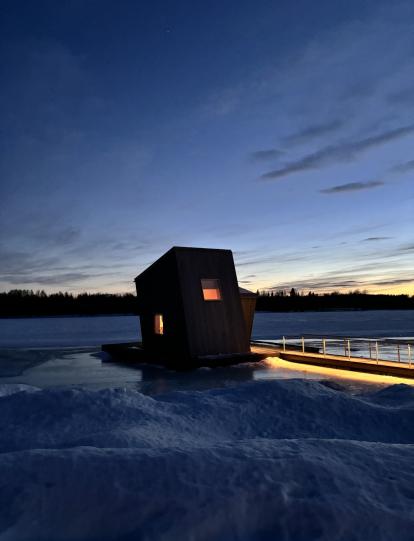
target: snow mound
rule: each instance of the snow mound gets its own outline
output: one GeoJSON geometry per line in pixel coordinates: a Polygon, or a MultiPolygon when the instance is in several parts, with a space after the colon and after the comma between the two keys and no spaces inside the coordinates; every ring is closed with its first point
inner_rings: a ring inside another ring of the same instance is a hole
{"type": "Polygon", "coordinates": [[[340,388],[309,380],[272,380],[201,392],[175,392],[153,398],[131,390],[109,389],[98,391],[71,389],[23,390],[0,394],[0,540],[74,540],[224,540],[233,541],[291,539],[296,541],[329,540],[412,540],[414,521],[414,388],[400,385],[366,395],[352,396],[340,388]]]}
{"type": "Polygon", "coordinates": [[[0,384],[0,399],[5,396],[8,396],[15,393],[23,392],[32,392],[40,390],[39,388],[24,384],[0,384]]]}

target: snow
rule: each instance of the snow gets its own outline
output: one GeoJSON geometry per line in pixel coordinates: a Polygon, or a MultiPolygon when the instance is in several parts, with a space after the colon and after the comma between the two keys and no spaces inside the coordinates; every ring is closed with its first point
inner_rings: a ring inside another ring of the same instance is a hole
{"type": "Polygon", "coordinates": [[[203,541],[292,540],[297,541],[328,540],[413,540],[414,518],[414,388],[402,384],[352,395],[338,383],[296,379],[248,382],[225,388],[197,391],[178,391],[151,397],[131,389],[110,389],[94,390],[64,387],[43,389],[11,384],[0,386],[0,540],[184,540],[203,541]]]}

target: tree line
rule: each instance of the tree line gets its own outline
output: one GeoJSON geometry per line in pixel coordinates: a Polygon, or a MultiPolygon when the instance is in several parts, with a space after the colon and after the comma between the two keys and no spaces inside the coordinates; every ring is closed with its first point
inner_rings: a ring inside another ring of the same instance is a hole
{"type": "Polygon", "coordinates": [[[376,294],[370,294],[365,291],[356,290],[345,293],[335,292],[320,294],[310,291],[306,295],[293,288],[288,292],[283,290],[279,291],[257,291],[258,296],[256,306],[256,311],[273,311],[277,312],[300,311],[323,311],[346,310],[373,310],[414,309],[414,296],[410,296],[405,294],[396,295],[376,294]]]}
{"type": "MultiPolygon", "coordinates": [[[[61,292],[49,294],[43,291],[23,290],[11,290],[7,292],[0,293],[0,317],[21,317],[75,315],[101,315],[118,314],[133,315],[138,314],[138,304],[136,296],[130,293],[121,294],[85,293],[75,295],[61,292]]],[[[305,295],[292,288],[291,292],[267,291],[258,292],[256,310],[281,312],[298,311],[368,310],[387,309],[414,309],[414,296],[403,295],[372,295],[365,292],[355,291],[348,293],[341,293],[337,292],[322,294],[310,292],[305,295]]]]}
{"type": "Polygon", "coordinates": [[[130,293],[122,294],[110,294],[98,293],[94,294],[84,293],[75,295],[61,292],[49,294],[42,290],[38,291],[28,290],[11,290],[0,294],[0,317],[20,317],[43,316],[73,315],[126,314],[133,314],[137,313],[137,301],[136,296],[130,293]]]}

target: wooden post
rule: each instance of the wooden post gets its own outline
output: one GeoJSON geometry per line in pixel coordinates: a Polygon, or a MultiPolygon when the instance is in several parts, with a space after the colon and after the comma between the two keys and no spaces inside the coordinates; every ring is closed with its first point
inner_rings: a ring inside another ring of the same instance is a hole
{"type": "Polygon", "coordinates": [[[408,349],[408,356],[409,366],[411,369],[411,348],[410,344],[407,345],[408,349]]]}
{"type": "Polygon", "coordinates": [[[285,353],[286,349],[286,341],[285,336],[282,337],[283,346],[283,350],[285,353]]]}
{"type": "Polygon", "coordinates": [[[324,338],[322,339],[323,351],[323,355],[326,356],[326,339],[324,338]]]}
{"type": "Polygon", "coordinates": [[[348,338],[347,342],[348,356],[349,360],[351,356],[350,349],[350,341],[348,338]]]}
{"type": "Polygon", "coordinates": [[[401,362],[400,355],[400,346],[401,345],[397,344],[397,354],[398,362],[401,362]]]}
{"type": "Polygon", "coordinates": [[[378,363],[379,354],[378,349],[378,341],[375,341],[376,358],[377,365],[378,363]]]}
{"type": "Polygon", "coordinates": [[[305,341],[303,336],[302,338],[302,353],[306,352],[305,351],[305,341]]]}

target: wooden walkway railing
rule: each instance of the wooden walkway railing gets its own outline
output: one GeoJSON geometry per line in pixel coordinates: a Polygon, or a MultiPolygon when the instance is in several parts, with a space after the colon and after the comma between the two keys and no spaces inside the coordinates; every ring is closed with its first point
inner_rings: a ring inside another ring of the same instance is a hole
{"type": "Polygon", "coordinates": [[[414,344],[412,339],[403,340],[387,339],[348,338],[339,337],[313,337],[288,338],[284,337],[276,341],[252,341],[252,351],[256,352],[267,353],[271,356],[277,356],[285,360],[299,363],[357,371],[369,372],[386,375],[414,378],[414,362],[412,355],[414,344]]]}

